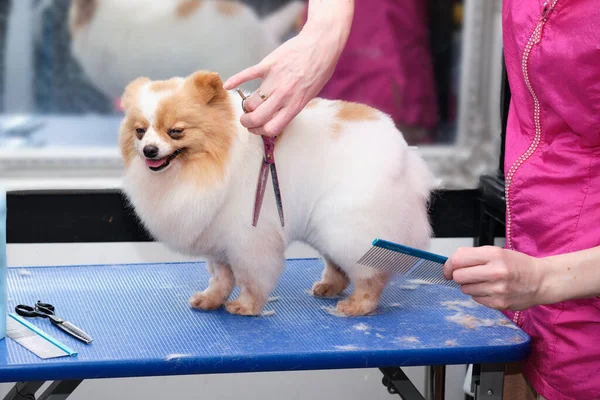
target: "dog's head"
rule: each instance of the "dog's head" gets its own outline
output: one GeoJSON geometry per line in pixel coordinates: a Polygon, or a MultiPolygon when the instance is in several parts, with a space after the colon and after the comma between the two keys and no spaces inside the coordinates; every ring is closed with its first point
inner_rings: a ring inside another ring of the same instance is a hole
{"type": "Polygon", "coordinates": [[[159,81],[153,81],[145,77],[140,77],[128,84],[121,99],[125,116],[120,128],[120,143],[122,158],[127,169],[137,156],[142,160],[150,171],[162,174],[175,164],[201,174],[214,173],[222,173],[229,151],[234,133],[234,114],[230,104],[228,92],[223,89],[220,77],[216,73],[200,71],[185,78],[175,78],[159,81]]]}

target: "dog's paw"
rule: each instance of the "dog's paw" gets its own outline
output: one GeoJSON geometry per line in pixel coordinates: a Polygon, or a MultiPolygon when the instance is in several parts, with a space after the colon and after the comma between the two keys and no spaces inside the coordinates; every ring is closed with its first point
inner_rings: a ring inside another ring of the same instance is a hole
{"type": "Polygon", "coordinates": [[[367,300],[357,300],[351,296],[348,299],[342,300],[337,303],[336,310],[337,313],[347,316],[364,316],[369,314],[375,311],[377,307],[377,303],[367,300]]]}
{"type": "Polygon", "coordinates": [[[237,315],[246,316],[259,316],[261,309],[253,302],[237,299],[226,303],[225,307],[229,313],[237,315]]]}
{"type": "Polygon", "coordinates": [[[334,297],[340,294],[345,288],[345,286],[341,284],[337,284],[333,283],[320,281],[315,283],[312,288],[312,292],[314,296],[321,297],[334,297]]]}
{"type": "Polygon", "coordinates": [[[204,310],[214,310],[222,306],[223,302],[219,296],[205,292],[200,292],[195,294],[191,297],[189,301],[189,305],[193,308],[204,310]]]}

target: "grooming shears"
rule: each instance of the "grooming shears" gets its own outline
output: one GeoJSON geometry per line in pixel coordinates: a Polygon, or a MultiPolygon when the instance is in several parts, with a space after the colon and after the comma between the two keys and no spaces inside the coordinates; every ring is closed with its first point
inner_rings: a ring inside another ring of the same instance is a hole
{"type": "MultiPolygon", "coordinates": [[[[274,156],[274,149],[276,137],[261,136],[264,147],[264,156],[260,171],[256,190],[253,220],[253,226],[257,225],[258,220],[264,196],[269,169],[270,168],[275,195],[281,226],[284,227],[284,218],[282,202],[274,156]]],[[[242,108],[245,114],[247,112],[245,105],[246,97],[238,87],[237,91],[242,99],[242,108]]]]}
{"type": "Polygon", "coordinates": [[[55,307],[51,304],[43,303],[38,300],[36,303],[35,307],[20,304],[15,307],[15,312],[20,315],[26,317],[36,317],[49,318],[50,322],[68,334],[86,343],[90,343],[94,340],[82,330],[71,323],[55,315],[55,307]]]}

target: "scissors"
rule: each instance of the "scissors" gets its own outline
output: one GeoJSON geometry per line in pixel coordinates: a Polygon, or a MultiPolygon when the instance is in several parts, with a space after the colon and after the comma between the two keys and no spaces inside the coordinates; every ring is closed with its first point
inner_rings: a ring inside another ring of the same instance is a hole
{"type": "Polygon", "coordinates": [[[56,326],[72,336],[86,343],[91,343],[93,339],[82,330],[71,323],[55,315],[55,307],[51,304],[43,303],[38,300],[36,303],[35,308],[27,305],[17,305],[15,308],[16,313],[25,317],[36,317],[49,318],[52,324],[56,326]]]}
{"type": "MultiPolygon", "coordinates": [[[[261,167],[256,191],[254,209],[253,222],[253,226],[257,225],[266,187],[266,183],[270,167],[275,195],[281,226],[284,227],[284,217],[281,196],[274,156],[274,148],[276,137],[261,136],[263,141],[264,149],[264,158],[261,167]]],[[[246,97],[238,87],[237,91],[242,99],[242,108],[245,114],[247,112],[245,105],[246,97]]]]}

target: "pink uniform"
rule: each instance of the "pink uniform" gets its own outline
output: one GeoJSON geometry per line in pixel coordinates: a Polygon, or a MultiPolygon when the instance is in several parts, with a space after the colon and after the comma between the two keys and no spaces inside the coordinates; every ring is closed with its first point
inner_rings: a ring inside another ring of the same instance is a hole
{"type": "MultiPolygon", "coordinates": [[[[600,2],[592,0],[503,0],[503,36],[505,57],[512,95],[507,130],[505,165],[507,206],[506,247],[534,256],[540,257],[582,250],[600,245],[600,2]]],[[[549,306],[539,306],[520,312],[507,314],[532,337],[533,354],[523,363],[524,374],[538,393],[550,400],[600,399],[600,298],[567,301],[549,306]]]]}
{"type": "Polygon", "coordinates": [[[437,127],[438,122],[438,110],[432,58],[429,39],[429,31],[427,9],[427,2],[423,0],[356,0],[352,27],[348,40],[337,64],[334,74],[319,94],[319,97],[360,102],[374,107],[390,115],[397,124],[430,129],[437,127]]]}

